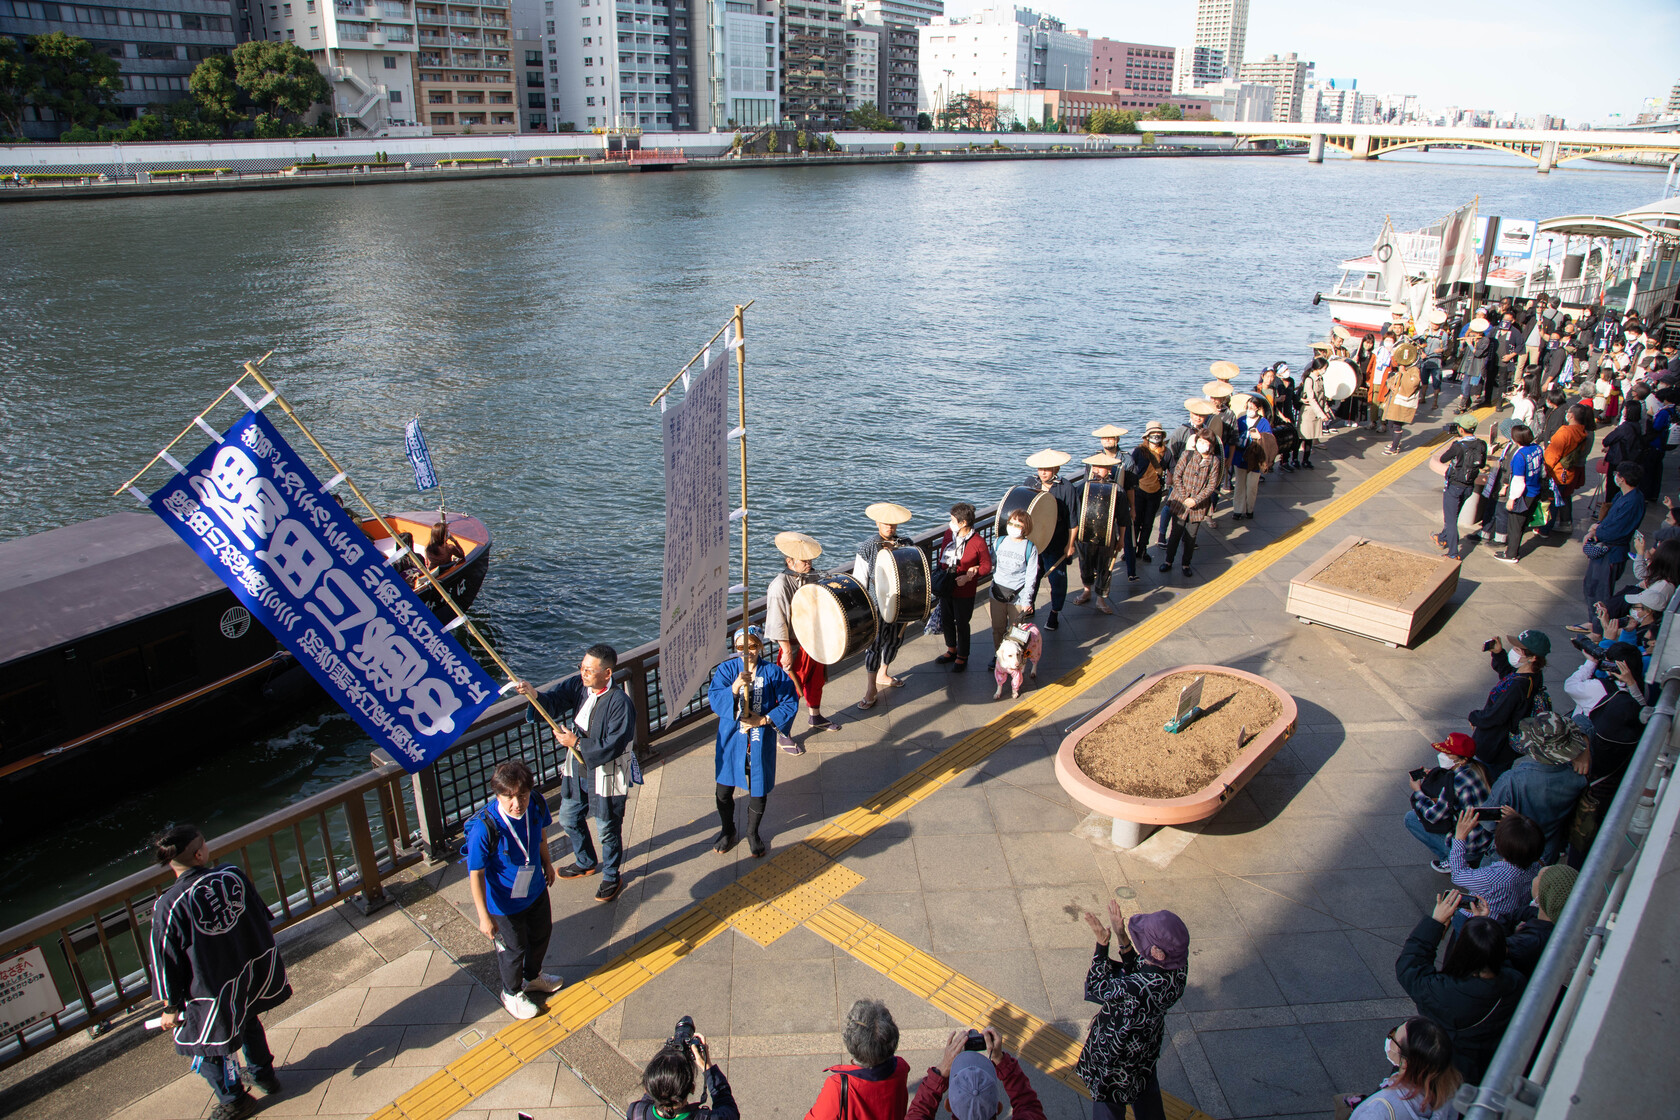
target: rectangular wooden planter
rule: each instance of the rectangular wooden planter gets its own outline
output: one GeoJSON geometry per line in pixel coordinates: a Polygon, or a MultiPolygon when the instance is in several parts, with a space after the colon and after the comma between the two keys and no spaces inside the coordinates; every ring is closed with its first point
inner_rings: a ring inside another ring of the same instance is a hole
{"type": "Polygon", "coordinates": [[[1291,580],[1285,609],[1303,622],[1320,624],[1381,641],[1391,646],[1410,646],[1433,616],[1448,602],[1457,586],[1460,561],[1442,557],[1425,583],[1410,598],[1397,603],[1315,582],[1316,576],[1352,549],[1369,542],[1387,549],[1433,560],[1435,555],[1350,535],[1291,580]]]}

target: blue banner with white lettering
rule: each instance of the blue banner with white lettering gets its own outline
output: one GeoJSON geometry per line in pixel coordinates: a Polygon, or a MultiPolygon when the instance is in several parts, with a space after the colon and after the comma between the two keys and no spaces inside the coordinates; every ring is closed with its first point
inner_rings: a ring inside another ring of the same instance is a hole
{"type": "Polygon", "coordinates": [[[408,422],[405,431],[405,442],[407,455],[413,468],[417,489],[422,492],[435,488],[439,485],[418,417],[408,422]]]}
{"type": "Polygon", "coordinates": [[[153,510],[184,539],[259,621],[275,634],[326,691],[410,772],[418,771],[452,744],[497,696],[498,686],[449,634],[373,543],[263,415],[249,412],[149,499],[153,510]]]}

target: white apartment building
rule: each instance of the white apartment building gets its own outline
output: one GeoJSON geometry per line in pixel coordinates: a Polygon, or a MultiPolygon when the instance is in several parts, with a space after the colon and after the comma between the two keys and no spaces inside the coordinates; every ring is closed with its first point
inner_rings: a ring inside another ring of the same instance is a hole
{"type": "Polygon", "coordinates": [[[1208,99],[1208,113],[1216,120],[1231,122],[1269,122],[1273,120],[1275,91],[1271,86],[1250,82],[1226,82],[1204,85],[1196,89],[1196,96],[1208,99]]]}
{"type": "Polygon", "coordinates": [[[550,119],[556,126],[569,122],[580,130],[601,129],[694,130],[699,112],[691,59],[690,0],[558,0],[543,0],[542,24],[547,68],[550,119]]]}
{"type": "Polygon", "coordinates": [[[1306,104],[1306,85],[1311,76],[1314,63],[1299,60],[1296,53],[1292,52],[1285,56],[1268,55],[1264,60],[1244,63],[1239,70],[1238,80],[1273,86],[1275,94],[1273,109],[1274,119],[1279,122],[1300,123],[1303,119],[1303,112],[1312,112],[1312,107],[1306,104]]]}
{"type": "Polygon", "coordinates": [[[848,27],[845,33],[845,107],[848,113],[864,105],[879,107],[882,31],[865,27],[848,27]]]}
{"type": "Polygon", "coordinates": [[[1200,45],[1181,48],[1177,51],[1177,64],[1174,83],[1174,92],[1181,94],[1190,93],[1210,84],[1221,83],[1235,76],[1227,67],[1223,50],[1200,45]]]}
{"type": "Polygon", "coordinates": [[[1224,66],[1231,75],[1236,76],[1242,64],[1246,40],[1249,0],[1198,0],[1195,27],[1194,45],[1222,52],[1224,66]]]}
{"type": "Polygon", "coordinates": [[[935,114],[953,96],[971,91],[1044,89],[1083,90],[1091,88],[1092,44],[1090,38],[1067,31],[1060,20],[1014,5],[981,10],[971,17],[952,21],[942,17],[919,29],[919,110],[935,114]]]}
{"type": "Polygon", "coordinates": [[[267,4],[266,25],[270,39],[294,42],[304,49],[333,86],[333,111],[348,122],[352,135],[383,136],[401,128],[408,136],[425,132],[412,126],[425,123],[417,104],[414,61],[417,50],[414,5],[408,0],[293,0],[267,4]]]}
{"type": "Polygon", "coordinates": [[[697,27],[704,11],[704,27],[697,33],[694,60],[697,116],[694,127],[702,131],[735,128],[753,128],[774,123],[782,116],[778,75],[780,68],[778,16],[772,0],[695,0],[697,27]]]}
{"type": "Polygon", "coordinates": [[[944,16],[944,0],[854,0],[851,4],[852,16],[870,23],[896,23],[914,26],[924,26],[944,16]]]}

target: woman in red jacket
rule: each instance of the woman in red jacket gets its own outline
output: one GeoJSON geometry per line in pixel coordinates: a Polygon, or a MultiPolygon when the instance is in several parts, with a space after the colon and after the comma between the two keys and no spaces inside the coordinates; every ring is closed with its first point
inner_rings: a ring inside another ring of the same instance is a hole
{"type": "Polygon", "coordinates": [[[835,1066],[825,1070],[829,1075],[805,1120],[904,1120],[908,1103],[908,1063],[895,1055],[900,1032],[883,1002],[865,999],[854,1002],[841,1037],[855,1064],[835,1066]]]}
{"type": "Polygon", "coordinates": [[[976,510],[972,504],[960,502],[951,507],[951,519],[936,551],[934,583],[939,599],[947,650],[935,660],[940,664],[951,664],[953,672],[965,672],[970,650],[970,626],[977,590],[981,581],[993,571],[990,552],[974,525],[976,510]]]}

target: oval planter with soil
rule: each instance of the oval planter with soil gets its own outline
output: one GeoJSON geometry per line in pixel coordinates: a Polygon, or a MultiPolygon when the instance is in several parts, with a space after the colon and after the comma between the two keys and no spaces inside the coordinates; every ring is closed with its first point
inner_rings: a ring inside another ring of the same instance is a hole
{"type": "Polygon", "coordinates": [[[1290,695],[1254,673],[1217,665],[1187,665],[1170,668],[1143,678],[1065,737],[1054,760],[1058,781],[1075,800],[1095,812],[1114,818],[1113,841],[1120,848],[1136,847],[1154,826],[1190,823],[1212,817],[1276,752],[1295,730],[1298,708],[1290,695]],[[1205,676],[1202,701],[1204,714],[1175,736],[1162,727],[1176,715],[1179,691],[1198,676],[1205,676]],[[1238,728],[1246,728],[1240,748],[1237,741],[1238,728]]]}

